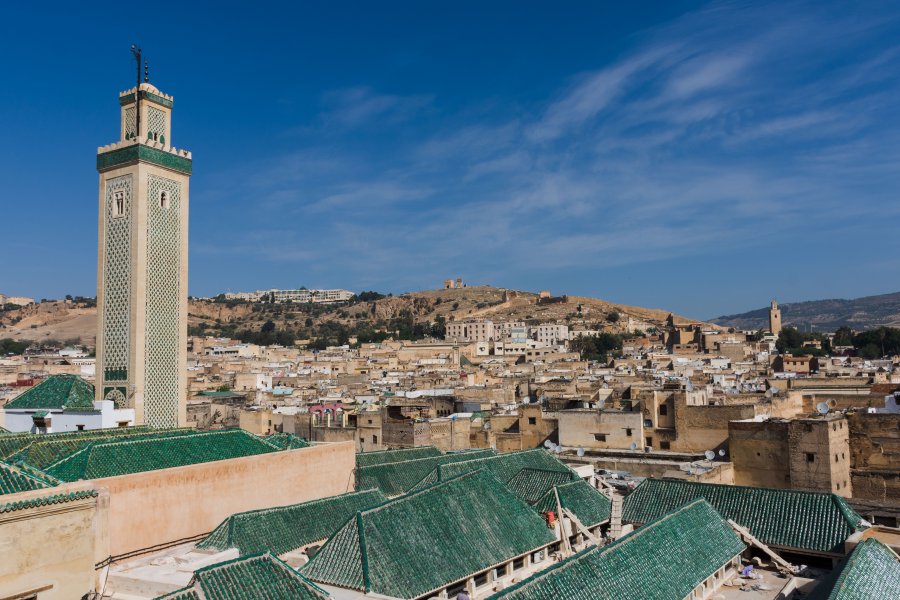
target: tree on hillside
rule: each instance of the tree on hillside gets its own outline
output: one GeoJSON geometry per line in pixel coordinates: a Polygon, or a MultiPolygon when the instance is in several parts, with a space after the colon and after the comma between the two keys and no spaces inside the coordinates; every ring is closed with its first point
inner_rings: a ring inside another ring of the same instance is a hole
{"type": "Polygon", "coordinates": [[[7,355],[22,355],[28,346],[28,344],[24,342],[19,342],[9,338],[0,339],[0,355],[4,356],[7,355]]]}
{"type": "Polygon", "coordinates": [[[616,323],[620,320],[620,316],[619,313],[614,311],[614,312],[609,313],[607,316],[607,321],[611,323],[616,323]]]}
{"type": "Polygon", "coordinates": [[[851,346],[853,343],[853,333],[851,329],[845,325],[836,330],[833,340],[833,344],[836,346],[851,346]]]}

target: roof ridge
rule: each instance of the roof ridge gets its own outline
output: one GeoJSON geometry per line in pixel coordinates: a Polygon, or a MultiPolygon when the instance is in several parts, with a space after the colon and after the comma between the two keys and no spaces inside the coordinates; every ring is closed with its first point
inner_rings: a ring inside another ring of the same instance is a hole
{"type": "Polygon", "coordinates": [[[302,506],[309,506],[353,495],[357,495],[374,492],[378,491],[376,487],[370,489],[353,491],[302,502],[286,505],[257,509],[253,509],[232,514],[224,519],[230,521],[237,517],[252,516],[267,514],[271,512],[302,506]]]}
{"type": "Polygon", "coordinates": [[[415,498],[427,492],[431,492],[440,486],[448,485],[466,477],[475,476],[476,474],[483,473],[488,475],[495,479],[498,483],[502,483],[488,471],[484,469],[479,469],[470,471],[446,480],[436,482],[417,490],[390,499],[380,504],[361,511],[357,511],[357,514],[376,512],[400,501],[415,498]]]}
{"type": "Polygon", "coordinates": [[[756,486],[690,481],[668,477],[647,477],[639,486],[649,482],[659,483],[660,482],[677,483],[700,487],[737,489],[767,491],[782,493],[789,493],[806,495],[840,497],[832,492],[808,490],[803,490],[788,488],[776,488],[756,486]]]}

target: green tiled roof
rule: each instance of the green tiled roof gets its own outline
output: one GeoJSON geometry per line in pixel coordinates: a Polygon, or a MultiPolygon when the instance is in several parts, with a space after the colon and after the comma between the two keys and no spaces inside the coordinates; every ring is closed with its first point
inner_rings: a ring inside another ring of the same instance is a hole
{"type": "Polygon", "coordinates": [[[267,442],[283,450],[288,450],[292,449],[309,447],[310,445],[306,439],[289,433],[277,433],[263,437],[263,439],[267,442]]]}
{"type": "Polygon", "coordinates": [[[300,547],[329,537],[357,512],[385,502],[387,498],[376,489],[340,495],[288,506],[237,513],[227,518],[206,538],[198,544],[198,548],[216,550],[235,548],[243,555],[267,551],[280,555],[300,547]]]}
{"type": "Polygon", "coordinates": [[[8,461],[18,464],[25,463],[37,469],[44,469],[57,462],[93,444],[103,442],[127,439],[161,438],[196,433],[195,429],[185,428],[152,430],[140,428],[123,435],[119,428],[91,430],[81,435],[55,437],[47,435],[34,435],[34,441],[24,448],[8,457],[8,461]]]}
{"type": "Polygon", "coordinates": [[[623,521],[635,523],[645,523],[666,514],[687,503],[700,498],[705,499],[726,519],[731,519],[750,530],[753,535],[767,545],[837,554],[843,554],[843,542],[860,527],[862,520],[842,498],[830,493],[711,484],[661,479],[647,479],[625,498],[623,509],[623,521]]]}
{"type": "Polygon", "coordinates": [[[477,471],[393,500],[380,506],[357,513],[331,538],[301,570],[312,581],[399,598],[416,598],[481,571],[554,542],[555,537],[540,515],[510,492],[487,471],[477,471]]]}
{"type": "Polygon", "coordinates": [[[141,434],[145,435],[156,430],[143,426],[130,427],[95,430],[51,433],[42,434],[24,433],[16,433],[0,436],[0,459],[8,459],[13,455],[38,442],[69,439],[69,440],[94,438],[98,436],[109,437],[125,437],[141,434]]]}
{"type": "Polygon", "coordinates": [[[847,558],[832,573],[832,577],[822,581],[814,590],[810,600],[875,600],[900,598],[900,563],[896,554],[889,548],[875,538],[869,538],[858,544],[847,558]]]}
{"type": "Polygon", "coordinates": [[[593,546],[492,596],[489,600],[619,600],[623,598],[640,598],[644,600],[669,600],[687,597],[695,587],[745,549],[745,545],[724,520],[706,501],[698,500],[646,525],[608,546],[593,546]]]}
{"type": "Polygon", "coordinates": [[[396,462],[438,456],[442,454],[435,446],[423,446],[421,447],[360,453],[356,453],[356,463],[357,467],[365,467],[396,462]]]}
{"type": "Polygon", "coordinates": [[[544,449],[532,449],[515,452],[505,453],[451,465],[443,465],[440,469],[440,479],[448,479],[473,470],[486,469],[492,472],[498,479],[507,484],[524,469],[540,469],[548,471],[562,471],[567,472],[575,476],[573,471],[544,449]]]}
{"type": "Polygon", "coordinates": [[[195,571],[190,586],[158,598],[169,600],[198,600],[202,597],[207,600],[321,600],[328,598],[328,594],[307,580],[272,554],[267,553],[235,559],[209,566],[195,571]]]}
{"type": "Polygon", "coordinates": [[[31,475],[4,462],[0,461],[0,495],[2,495],[34,490],[50,487],[50,485],[31,475]]]}
{"type": "Polygon", "coordinates": [[[241,429],[226,430],[167,437],[154,437],[100,442],[89,446],[46,468],[47,473],[63,481],[71,481],[107,477],[261,454],[279,451],[276,447],[241,429]]]}
{"type": "MultiPolygon", "coordinates": [[[[562,507],[572,511],[585,527],[592,527],[609,520],[611,515],[611,500],[588,483],[580,479],[573,481],[555,485],[562,507]]],[[[541,513],[549,511],[557,511],[556,497],[550,488],[533,507],[541,513]]]]}
{"type": "Polygon", "coordinates": [[[482,457],[495,455],[494,450],[481,450],[461,453],[439,455],[430,457],[379,464],[357,468],[357,489],[378,489],[388,496],[395,496],[408,492],[419,484],[428,485],[437,481],[437,474],[436,469],[439,465],[462,461],[469,461],[482,457]]]}
{"type": "Polygon", "coordinates": [[[72,492],[59,494],[55,494],[0,504],[0,513],[4,513],[9,512],[53,504],[58,504],[82,499],[90,497],[96,497],[98,494],[97,490],[83,490],[72,492]]]}
{"type": "Polygon", "coordinates": [[[73,375],[53,375],[27,390],[5,405],[5,409],[58,409],[81,410],[94,410],[94,386],[80,377],[73,375]]]}
{"type": "Polygon", "coordinates": [[[515,494],[529,504],[533,504],[543,497],[550,489],[559,484],[573,481],[578,478],[571,470],[555,470],[523,468],[506,483],[507,487],[515,494]]]}

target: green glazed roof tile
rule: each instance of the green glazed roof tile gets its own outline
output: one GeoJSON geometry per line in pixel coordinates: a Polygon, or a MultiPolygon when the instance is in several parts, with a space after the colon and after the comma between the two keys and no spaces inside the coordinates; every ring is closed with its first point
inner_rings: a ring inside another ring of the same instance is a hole
{"type": "Polygon", "coordinates": [[[814,589],[811,600],[878,600],[892,598],[900,598],[900,562],[897,555],[889,548],[875,538],[868,538],[856,546],[848,557],[832,572],[831,576],[823,581],[814,589]]]}
{"type": "MultiPolygon", "coordinates": [[[[432,474],[439,465],[462,461],[469,461],[482,457],[495,455],[494,450],[479,450],[467,452],[440,455],[423,458],[384,463],[361,467],[357,468],[357,489],[378,489],[388,496],[396,496],[407,492],[411,490],[432,474]]],[[[437,479],[433,477],[427,483],[433,483],[437,479]]]]}
{"type": "Polygon", "coordinates": [[[80,377],[73,375],[54,375],[45,379],[33,387],[27,390],[5,405],[5,409],[58,409],[81,410],[94,410],[94,386],[80,377]]]}
{"type": "Polygon", "coordinates": [[[50,487],[48,483],[30,474],[7,463],[0,461],[0,495],[10,494],[19,492],[28,491],[50,487]]]}
{"type": "Polygon", "coordinates": [[[276,447],[267,443],[257,436],[240,429],[225,430],[166,437],[152,437],[99,442],[88,446],[47,468],[47,473],[63,481],[100,478],[262,454],[278,451],[276,447]]]}
{"type": "Polygon", "coordinates": [[[506,483],[508,489],[529,504],[533,504],[539,500],[550,490],[558,484],[570,482],[578,478],[571,470],[555,470],[523,468],[506,483]]]}
{"type": "Polygon", "coordinates": [[[157,431],[144,426],[95,430],[63,432],[54,433],[34,434],[29,432],[8,434],[0,436],[0,459],[11,460],[12,456],[22,451],[35,443],[53,440],[67,440],[90,439],[98,436],[111,437],[127,437],[141,434],[145,435],[157,431]]]}
{"type": "Polygon", "coordinates": [[[730,519],[747,528],[762,542],[770,546],[801,549],[842,555],[844,541],[861,526],[862,520],[842,498],[830,493],[747,487],[661,479],[647,479],[625,498],[623,509],[624,522],[643,523],[659,517],[687,503],[700,498],[705,499],[726,519],[730,519]]]}
{"type": "Polygon", "coordinates": [[[402,461],[415,459],[432,457],[441,455],[440,450],[433,446],[423,446],[419,447],[359,453],[356,454],[356,463],[357,467],[366,467],[402,461]]]}
{"type": "MultiPolygon", "coordinates": [[[[593,527],[609,520],[611,515],[611,500],[588,483],[580,479],[554,486],[559,496],[560,503],[562,507],[572,511],[585,527],[593,527]]],[[[534,506],[537,511],[544,514],[549,511],[558,512],[556,496],[550,488],[534,506]]]]}
{"type": "Polygon", "coordinates": [[[300,547],[329,537],[357,512],[385,502],[387,498],[376,489],[345,494],[293,505],[238,513],[227,518],[206,538],[198,544],[198,548],[222,551],[229,548],[237,548],[241,555],[253,554],[266,551],[280,555],[300,547]]]}
{"type": "Polygon", "coordinates": [[[267,442],[281,449],[286,450],[309,447],[310,445],[306,439],[289,433],[277,433],[263,437],[263,439],[267,442]]]}
{"type": "Polygon", "coordinates": [[[54,504],[64,503],[91,497],[96,497],[98,494],[97,490],[83,490],[72,492],[59,494],[55,494],[0,504],[0,513],[4,513],[54,504]]]}
{"type": "Polygon", "coordinates": [[[688,597],[692,590],[745,549],[745,545],[724,520],[706,501],[698,500],[642,527],[608,546],[593,546],[492,596],[489,600],[618,600],[638,597],[642,600],[670,600],[688,597]]]}
{"type": "Polygon", "coordinates": [[[265,553],[240,558],[212,565],[195,571],[190,585],[173,593],[162,596],[157,600],[198,600],[202,598],[208,600],[323,600],[329,597],[327,593],[313,584],[287,565],[271,554],[265,553]]]}
{"type": "Polygon", "coordinates": [[[542,517],[512,493],[488,471],[480,470],[443,482],[356,514],[331,538],[301,570],[312,581],[399,598],[416,598],[493,566],[553,543],[556,539],[542,517]]]}

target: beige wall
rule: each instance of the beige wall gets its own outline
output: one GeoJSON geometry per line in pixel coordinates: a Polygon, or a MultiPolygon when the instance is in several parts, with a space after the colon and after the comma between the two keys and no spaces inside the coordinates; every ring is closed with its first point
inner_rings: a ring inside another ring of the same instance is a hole
{"type": "Polygon", "coordinates": [[[900,414],[874,414],[857,412],[846,415],[850,431],[852,487],[854,497],[872,500],[894,502],[900,497],[900,414]]]}
{"type": "Polygon", "coordinates": [[[779,420],[762,422],[748,421],[736,421],[729,424],[728,450],[734,466],[734,484],[741,485],[775,488],[790,488],[790,468],[786,458],[789,454],[788,422],[779,420]]]}
{"type": "Polygon", "coordinates": [[[831,492],[850,498],[852,490],[850,472],[849,426],[843,417],[832,417],[825,419],[805,419],[791,421],[789,427],[791,482],[794,489],[831,492]]]}
{"type": "MultiPolygon", "coordinates": [[[[41,591],[38,596],[42,600],[71,600],[80,598],[94,589],[95,563],[108,554],[105,543],[106,494],[102,490],[98,496],[74,501],[0,513],[0,598],[18,597],[29,592],[41,591]]],[[[88,489],[92,486],[79,482],[51,489],[3,496],[4,503],[88,489]]]]}
{"type": "Polygon", "coordinates": [[[639,448],[643,448],[643,417],[641,412],[630,412],[587,410],[578,409],[558,412],[560,445],[570,447],[582,447],[590,449],[628,449],[632,443],[636,443],[639,448]],[[597,440],[594,434],[605,434],[606,440],[597,440]],[[629,428],[632,436],[627,435],[629,428]]]}
{"type": "Polygon", "coordinates": [[[355,445],[350,441],[293,450],[94,480],[95,485],[109,489],[109,536],[110,552],[113,556],[209,532],[228,516],[240,511],[293,504],[351,491],[355,464],[355,445]]]}

